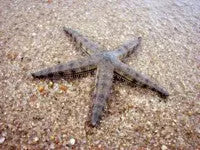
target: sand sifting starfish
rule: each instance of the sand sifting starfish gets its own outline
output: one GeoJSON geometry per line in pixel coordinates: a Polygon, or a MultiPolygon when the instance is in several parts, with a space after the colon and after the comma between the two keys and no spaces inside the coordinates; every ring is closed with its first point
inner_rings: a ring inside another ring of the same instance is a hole
{"type": "Polygon", "coordinates": [[[141,43],[141,37],[134,40],[128,42],[119,47],[119,48],[112,51],[104,51],[100,46],[89,40],[76,31],[69,28],[64,27],[64,31],[85,51],[89,56],[84,58],[68,62],[63,64],[59,64],[49,68],[44,69],[38,72],[32,73],[32,77],[38,78],[58,76],[73,76],[78,74],[82,74],[96,69],[97,68],[96,80],[96,84],[93,98],[93,105],[91,117],[91,126],[97,126],[100,122],[103,111],[110,93],[114,77],[114,73],[130,83],[140,85],[143,87],[146,87],[154,91],[158,92],[161,96],[165,98],[169,95],[168,92],[158,85],[150,80],[149,78],[135,71],[134,69],[123,63],[120,60],[128,56],[134,52],[141,43]]]}

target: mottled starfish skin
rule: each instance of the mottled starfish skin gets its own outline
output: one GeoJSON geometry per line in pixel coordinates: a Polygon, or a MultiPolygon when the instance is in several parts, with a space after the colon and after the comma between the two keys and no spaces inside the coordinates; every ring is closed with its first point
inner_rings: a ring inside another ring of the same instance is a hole
{"type": "Polygon", "coordinates": [[[44,69],[38,72],[32,73],[32,76],[36,78],[48,77],[59,76],[72,76],[84,73],[93,70],[97,68],[95,91],[94,91],[92,112],[91,121],[92,126],[97,126],[99,123],[105,106],[110,93],[113,81],[114,72],[130,83],[132,83],[146,87],[154,91],[158,92],[161,96],[165,98],[169,95],[168,92],[158,85],[150,80],[149,78],[141,74],[120,61],[122,59],[128,56],[134,52],[137,48],[141,42],[141,38],[140,37],[132,41],[130,41],[124,44],[117,49],[113,51],[103,51],[100,46],[88,40],[88,39],[77,32],[69,28],[63,28],[67,35],[71,36],[74,41],[80,46],[81,46],[85,53],[86,53],[90,56],[84,58],[57,65],[46,69],[44,69]]]}

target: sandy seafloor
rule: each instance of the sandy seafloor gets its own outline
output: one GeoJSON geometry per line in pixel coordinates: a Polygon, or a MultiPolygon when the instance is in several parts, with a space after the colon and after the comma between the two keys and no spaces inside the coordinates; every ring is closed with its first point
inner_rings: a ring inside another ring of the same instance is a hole
{"type": "Polygon", "coordinates": [[[200,0],[194,0],[122,0],[58,0],[0,0],[0,149],[80,149],[113,149],[117,148],[126,149],[200,149],[200,0]],[[54,87],[48,87],[50,80],[37,80],[32,78],[30,73],[55,64],[83,57],[81,50],[76,49],[73,42],[62,31],[63,25],[77,30],[91,39],[101,44],[105,49],[110,50],[116,48],[122,43],[135,37],[141,36],[143,40],[141,46],[136,53],[127,58],[125,62],[140,72],[147,75],[168,90],[170,94],[168,100],[163,100],[155,93],[149,90],[138,87],[132,87],[120,82],[115,82],[106,111],[98,128],[91,128],[87,126],[88,115],[92,101],[91,96],[94,88],[95,76],[89,75],[83,78],[77,78],[72,80],[64,79],[53,81],[54,87]],[[44,87],[44,91],[40,92],[38,87],[44,87]],[[75,143],[70,143],[70,139],[75,139],[75,143]],[[66,87],[60,89],[61,84],[66,87]]]}

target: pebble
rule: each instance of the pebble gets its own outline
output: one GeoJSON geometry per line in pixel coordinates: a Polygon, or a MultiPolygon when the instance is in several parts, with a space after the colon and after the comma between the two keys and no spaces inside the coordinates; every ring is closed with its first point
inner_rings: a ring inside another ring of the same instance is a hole
{"type": "Polygon", "coordinates": [[[50,149],[55,149],[55,144],[53,143],[50,144],[50,149]]]}
{"type": "Polygon", "coordinates": [[[2,132],[2,136],[5,137],[7,136],[7,132],[2,132]]]}
{"type": "Polygon", "coordinates": [[[36,33],[32,33],[33,38],[35,35],[36,37],[36,33]]]}
{"type": "Polygon", "coordinates": [[[44,90],[44,86],[38,86],[38,90],[41,94],[44,90]]]}
{"type": "Polygon", "coordinates": [[[162,144],[161,150],[167,150],[168,149],[167,146],[163,145],[162,144]]]}
{"type": "Polygon", "coordinates": [[[48,86],[49,88],[53,88],[54,84],[51,80],[48,84],[48,86]]]}
{"type": "Polygon", "coordinates": [[[77,141],[73,138],[71,138],[69,142],[71,146],[72,144],[72,147],[75,143],[77,141]]]}
{"type": "Polygon", "coordinates": [[[4,143],[5,139],[5,137],[0,137],[0,144],[4,143]]]}
{"type": "Polygon", "coordinates": [[[200,126],[196,128],[196,132],[200,134],[200,126]]]}
{"type": "Polygon", "coordinates": [[[34,137],[33,140],[34,143],[36,143],[40,140],[39,139],[38,137],[34,137]]]}
{"type": "Polygon", "coordinates": [[[60,90],[65,91],[67,90],[67,87],[64,85],[60,85],[59,88],[60,90]]]}
{"type": "Polygon", "coordinates": [[[50,135],[50,139],[53,140],[56,138],[52,135],[51,137],[50,135]]]}

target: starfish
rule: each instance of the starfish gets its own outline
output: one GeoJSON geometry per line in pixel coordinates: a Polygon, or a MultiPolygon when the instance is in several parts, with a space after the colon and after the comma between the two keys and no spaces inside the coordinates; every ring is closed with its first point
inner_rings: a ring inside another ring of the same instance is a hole
{"type": "Polygon", "coordinates": [[[141,42],[141,37],[139,37],[126,43],[122,45],[118,48],[112,51],[108,51],[104,50],[97,44],[89,40],[78,32],[70,28],[64,28],[65,33],[71,37],[82,49],[85,53],[90,55],[81,59],[69,61],[68,63],[58,64],[52,67],[47,68],[31,74],[35,78],[39,78],[61,76],[73,76],[78,75],[95,70],[97,68],[95,87],[93,98],[93,102],[90,125],[94,126],[98,126],[100,122],[107,100],[109,97],[114,77],[114,73],[130,83],[140,85],[143,87],[145,87],[157,92],[161,97],[165,98],[169,96],[168,92],[157,84],[151,81],[148,77],[143,75],[127,65],[120,61],[123,59],[133,53],[137,49],[141,42]]]}

